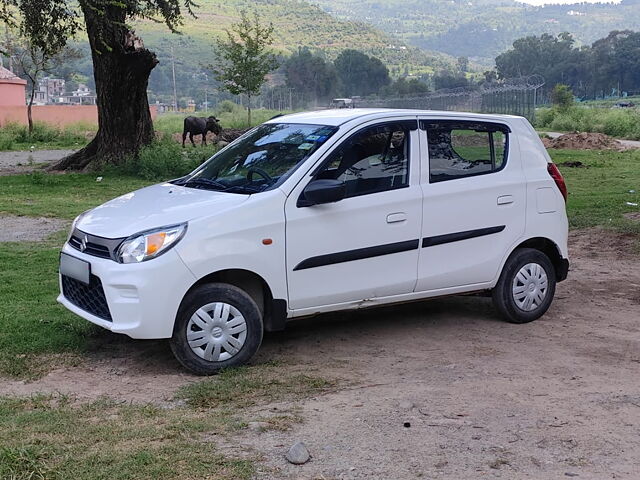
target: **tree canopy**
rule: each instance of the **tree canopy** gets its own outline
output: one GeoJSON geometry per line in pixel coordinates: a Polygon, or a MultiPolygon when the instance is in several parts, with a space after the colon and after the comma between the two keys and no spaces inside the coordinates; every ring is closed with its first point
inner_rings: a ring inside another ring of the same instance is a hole
{"type": "Polygon", "coordinates": [[[391,83],[388,68],[377,58],[371,57],[359,51],[351,49],[346,49],[341,52],[335,60],[334,63],[341,86],[342,91],[345,95],[352,96],[364,96],[376,93],[383,87],[391,83]]]}
{"type": "Polygon", "coordinates": [[[86,31],[91,49],[97,97],[99,128],[95,138],[84,148],[57,163],[54,167],[79,169],[87,167],[95,161],[106,163],[119,163],[129,156],[136,156],[141,146],[153,142],[154,136],[146,90],[150,73],[158,62],[154,53],[146,49],[142,41],[131,28],[128,22],[137,18],[151,19],[163,23],[173,32],[181,25],[184,12],[191,13],[195,3],[191,0],[0,0],[0,19],[18,29],[21,35],[27,38],[31,45],[50,56],[62,50],[70,39],[81,29],[86,31]]]}
{"type": "Polygon", "coordinates": [[[616,30],[609,33],[607,37],[598,40],[590,46],[576,47],[572,34],[564,33],[554,37],[547,34],[522,38],[513,43],[513,48],[495,58],[498,76],[505,78],[538,74],[545,78],[546,87],[549,91],[557,84],[566,84],[580,97],[592,97],[598,92],[606,93],[628,91],[640,91],[640,33],[627,30],[623,31],[616,30]]]}
{"type": "Polygon", "coordinates": [[[269,47],[273,42],[273,24],[262,25],[256,13],[251,19],[243,12],[240,21],[232,25],[231,30],[227,30],[227,39],[217,41],[217,50],[220,57],[217,65],[211,66],[216,78],[226,90],[235,95],[244,94],[248,96],[248,122],[251,123],[251,97],[258,94],[265,81],[265,76],[278,66],[275,55],[269,51],[269,47]]]}
{"type": "Polygon", "coordinates": [[[296,92],[301,93],[306,101],[323,101],[333,96],[336,92],[338,80],[336,70],[332,63],[325,61],[325,59],[317,55],[313,55],[309,49],[305,47],[300,48],[298,52],[290,57],[284,64],[287,86],[293,88],[296,92]]]}

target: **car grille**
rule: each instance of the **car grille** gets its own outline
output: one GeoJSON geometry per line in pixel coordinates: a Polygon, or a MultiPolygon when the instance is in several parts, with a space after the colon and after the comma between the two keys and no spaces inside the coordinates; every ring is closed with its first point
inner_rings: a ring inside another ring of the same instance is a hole
{"type": "Polygon", "coordinates": [[[68,301],[85,311],[102,319],[111,322],[112,318],[109,309],[102,284],[99,278],[94,275],[90,275],[90,283],[87,285],[77,280],[62,274],[62,286],[63,294],[68,301]]]}
{"type": "MultiPolygon", "coordinates": [[[[104,258],[112,258],[108,247],[103,245],[99,245],[91,242],[87,242],[85,248],[84,253],[94,256],[104,258]]],[[[79,237],[71,236],[69,240],[69,245],[77,250],[82,251],[81,247],[82,241],[79,237]]]]}
{"type": "Polygon", "coordinates": [[[73,248],[88,255],[89,255],[101,258],[116,260],[116,253],[118,248],[124,239],[123,238],[109,239],[93,235],[87,234],[75,228],[68,241],[68,244],[73,248]]]}

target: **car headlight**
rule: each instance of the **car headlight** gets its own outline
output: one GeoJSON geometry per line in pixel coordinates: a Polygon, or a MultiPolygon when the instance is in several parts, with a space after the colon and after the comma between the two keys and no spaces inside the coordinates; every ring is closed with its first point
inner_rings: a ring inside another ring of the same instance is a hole
{"type": "Polygon", "coordinates": [[[167,251],[177,244],[185,234],[187,227],[187,222],[183,224],[168,226],[142,232],[138,233],[127,238],[120,246],[118,250],[117,256],[118,262],[126,264],[143,262],[159,256],[167,251]]]}

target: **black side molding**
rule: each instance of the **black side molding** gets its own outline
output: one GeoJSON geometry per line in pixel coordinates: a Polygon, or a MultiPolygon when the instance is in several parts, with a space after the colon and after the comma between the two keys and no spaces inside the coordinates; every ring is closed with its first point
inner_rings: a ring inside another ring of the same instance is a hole
{"type": "Polygon", "coordinates": [[[466,231],[447,234],[423,238],[422,243],[422,248],[433,246],[469,239],[493,234],[501,232],[505,229],[504,225],[500,226],[490,227],[466,231]]]}
{"type": "Polygon", "coordinates": [[[299,263],[293,270],[295,271],[323,266],[352,261],[375,257],[418,249],[419,245],[419,239],[405,241],[352,250],[323,255],[309,258],[299,263]]]}

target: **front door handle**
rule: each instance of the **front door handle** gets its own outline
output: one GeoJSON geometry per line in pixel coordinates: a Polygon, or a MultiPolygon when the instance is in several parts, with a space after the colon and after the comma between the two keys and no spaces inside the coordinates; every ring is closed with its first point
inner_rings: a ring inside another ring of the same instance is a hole
{"type": "Polygon", "coordinates": [[[407,218],[406,214],[402,212],[397,212],[399,213],[394,213],[387,215],[387,220],[386,218],[387,223],[396,223],[405,221],[407,218]]]}
{"type": "Polygon", "coordinates": [[[505,195],[503,196],[499,196],[497,199],[497,204],[500,205],[504,205],[511,204],[515,201],[512,195],[505,195]]]}

